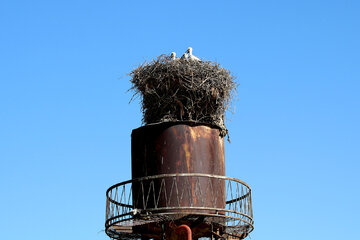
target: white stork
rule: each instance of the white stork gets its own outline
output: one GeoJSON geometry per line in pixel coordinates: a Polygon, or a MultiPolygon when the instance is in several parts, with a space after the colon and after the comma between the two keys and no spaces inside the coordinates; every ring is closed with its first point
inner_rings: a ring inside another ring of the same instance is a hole
{"type": "Polygon", "coordinates": [[[170,56],[170,57],[173,61],[177,60],[176,55],[175,51],[174,53],[173,51],[170,56]]]}
{"type": "Polygon", "coordinates": [[[201,61],[199,58],[193,55],[192,54],[192,47],[189,47],[186,52],[187,53],[189,54],[189,57],[188,57],[190,61],[201,61]]]}

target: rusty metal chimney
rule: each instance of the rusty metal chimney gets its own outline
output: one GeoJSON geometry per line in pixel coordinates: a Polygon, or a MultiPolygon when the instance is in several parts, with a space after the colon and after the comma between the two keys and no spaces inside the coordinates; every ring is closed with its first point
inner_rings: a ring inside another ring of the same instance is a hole
{"type": "MultiPolygon", "coordinates": [[[[253,229],[253,224],[251,198],[251,189],[247,184],[238,179],[225,177],[224,130],[223,126],[209,122],[194,121],[190,118],[183,120],[185,113],[181,108],[179,112],[181,118],[170,121],[159,121],[155,123],[149,123],[132,131],[131,138],[131,149],[132,179],[112,186],[107,190],[106,217],[105,228],[108,235],[115,239],[180,239],[177,229],[180,225],[195,239],[201,238],[222,239],[244,239],[253,229]]],[[[165,64],[167,70],[173,68],[177,69],[187,67],[192,67],[197,71],[206,63],[193,63],[170,60],[158,61],[153,63],[158,68],[165,64]]],[[[149,85],[149,75],[144,82],[145,86],[144,91],[148,91],[149,85]]],[[[186,79],[186,72],[172,78],[182,78],[186,79]]],[[[157,78],[155,77],[150,81],[154,82],[157,78]]],[[[176,104],[185,108],[183,104],[176,104]]],[[[191,113],[187,116],[195,116],[191,113]]],[[[170,79],[169,75],[165,80],[170,79]]],[[[180,95],[176,100],[181,99],[180,95]]]]}

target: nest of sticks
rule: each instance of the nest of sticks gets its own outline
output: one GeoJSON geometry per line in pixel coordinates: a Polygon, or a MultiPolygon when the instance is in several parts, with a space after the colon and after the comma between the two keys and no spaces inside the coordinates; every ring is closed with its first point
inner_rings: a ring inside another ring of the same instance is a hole
{"type": "Polygon", "coordinates": [[[191,61],[179,58],[175,60],[166,55],[162,55],[150,62],[145,62],[130,73],[132,86],[130,90],[135,92],[133,97],[140,96],[142,101],[143,123],[145,124],[174,121],[190,121],[214,125],[221,129],[221,135],[225,136],[228,132],[224,123],[225,117],[225,111],[230,107],[235,94],[237,86],[230,71],[219,66],[219,64],[209,61],[191,61]]]}

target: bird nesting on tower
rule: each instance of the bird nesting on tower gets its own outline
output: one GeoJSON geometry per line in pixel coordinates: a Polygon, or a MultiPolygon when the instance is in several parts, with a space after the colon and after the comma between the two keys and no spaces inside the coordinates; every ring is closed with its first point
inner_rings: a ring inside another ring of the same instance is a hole
{"type": "Polygon", "coordinates": [[[236,93],[236,84],[229,70],[223,68],[217,63],[203,60],[193,55],[193,50],[190,46],[181,57],[176,57],[175,51],[168,55],[162,55],[152,61],[143,63],[130,73],[132,86],[131,89],[135,92],[133,97],[140,96],[141,100],[144,124],[164,122],[189,121],[207,124],[216,126],[221,129],[221,135],[225,136],[228,133],[225,125],[225,111],[230,108],[236,93]]]}

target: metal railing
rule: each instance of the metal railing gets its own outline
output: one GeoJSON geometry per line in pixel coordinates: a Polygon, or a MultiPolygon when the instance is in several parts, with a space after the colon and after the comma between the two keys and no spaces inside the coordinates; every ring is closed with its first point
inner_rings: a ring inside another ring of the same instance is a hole
{"type": "MultiPolygon", "coordinates": [[[[140,236],[132,231],[132,227],[155,223],[160,223],[180,220],[190,220],[196,216],[201,216],[203,222],[210,224],[215,224],[222,227],[223,233],[229,236],[245,236],[253,230],[253,217],[251,195],[251,188],[243,181],[233,178],[222,176],[206,174],[188,173],[182,174],[167,174],[145,177],[122,182],[109,188],[106,193],[106,219],[105,226],[106,232],[110,237],[115,238],[136,239],[140,236]]],[[[235,240],[243,237],[234,237],[235,240]]]]}

